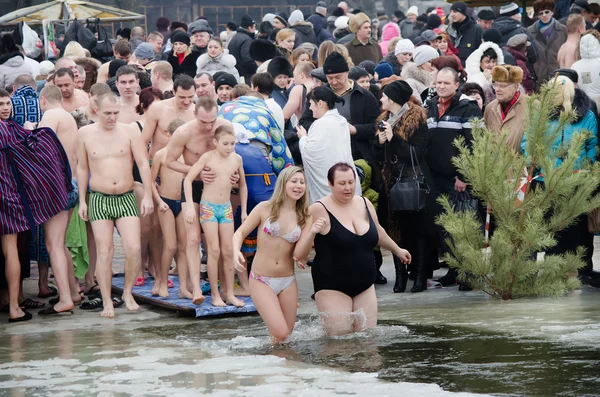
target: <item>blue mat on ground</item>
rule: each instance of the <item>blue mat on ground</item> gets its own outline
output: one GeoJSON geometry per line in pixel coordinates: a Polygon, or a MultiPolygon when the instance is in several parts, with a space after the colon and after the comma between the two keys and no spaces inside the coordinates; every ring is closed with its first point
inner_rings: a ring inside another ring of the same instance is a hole
{"type": "MultiPolygon", "coordinates": [[[[178,298],[179,290],[179,280],[178,276],[169,276],[169,279],[174,283],[174,288],[169,288],[169,298],[164,298],[150,294],[154,284],[154,278],[147,278],[144,286],[134,287],[133,294],[135,298],[148,303],[175,310],[190,311],[194,311],[196,317],[200,317],[258,312],[257,311],[250,297],[237,297],[245,302],[245,306],[240,308],[230,305],[223,307],[216,307],[211,305],[210,287],[209,283],[205,281],[201,282],[202,291],[205,296],[205,301],[200,305],[194,305],[191,300],[178,298]]],[[[122,290],[124,286],[124,277],[113,277],[112,286],[122,290]]]]}

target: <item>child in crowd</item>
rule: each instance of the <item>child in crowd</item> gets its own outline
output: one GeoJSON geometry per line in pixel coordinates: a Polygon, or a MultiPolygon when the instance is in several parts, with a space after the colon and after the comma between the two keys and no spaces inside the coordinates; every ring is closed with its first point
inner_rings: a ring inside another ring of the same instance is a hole
{"type": "Polygon", "coordinates": [[[224,124],[216,129],[214,137],[214,143],[217,149],[204,153],[190,170],[184,181],[184,189],[186,201],[185,221],[189,223],[196,222],[196,213],[193,205],[192,188],[192,183],[204,168],[208,167],[216,172],[216,180],[209,184],[205,184],[200,203],[200,220],[207,241],[208,253],[208,273],[211,290],[212,306],[225,306],[229,304],[239,307],[243,307],[245,303],[234,296],[234,281],[232,249],[232,238],[234,233],[233,214],[230,198],[232,185],[229,177],[238,170],[240,176],[239,187],[242,223],[247,215],[247,201],[248,195],[242,159],[238,154],[234,153],[235,137],[232,127],[224,124]],[[223,261],[223,270],[225,303],[219,293],[218,286],[218,279],[219,275],[218,262],[221,256],[223,261]]]}
{"type": "MultiPolygon", "coordinates": [[[[183,175],[170,169],[164,165],[168,146],[156,152],[152,164],[152,181],[160,180],[160,187],[156,183],[152,184],[153,197],[157,204],[159,221],[163,236],[164,242],[160,268],[155,275],[155,283],[151,293],[165,298],[169,296],[168,291],[168,279],[169,269],[176,252],[177,254],[176,263],[180,281],[179,298],[192,299],[192,294],[187,288],[187,281],[188,275],[187,268],[185,227],[183,221],[182,211],[181,190],[183,175]]],[[[182,119],[175,119],[168,124],[167,131],[170,137],[176,129],[185,123],[182,119]]]]}

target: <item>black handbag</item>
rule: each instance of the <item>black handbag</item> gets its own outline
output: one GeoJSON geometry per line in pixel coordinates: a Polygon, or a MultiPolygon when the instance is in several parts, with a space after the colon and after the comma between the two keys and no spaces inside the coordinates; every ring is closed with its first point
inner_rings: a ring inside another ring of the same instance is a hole
{"type": "Polygon", "coordinates": [[[411,165],[413,172],[412,176],[404,176],[404,164],[401,170],[397,180],[391,188],[389,193],[390,211],[393,213],[414,211],[415,212],[426,210],[426,204],[430,189],[421,170],[414,148],[410,146],[411,165]],[[416,169],[415,167],[416,160],[416,169]]]}

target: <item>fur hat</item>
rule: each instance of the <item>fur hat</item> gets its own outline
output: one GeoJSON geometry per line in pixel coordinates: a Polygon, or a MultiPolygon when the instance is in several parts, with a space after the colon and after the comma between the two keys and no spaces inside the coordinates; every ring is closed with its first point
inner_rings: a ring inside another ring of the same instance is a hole
{"type": "Polygon", "coordinates": [[[535,15],[540,14],[538,13],[545,10],[549,10],[554,12],[555,8],[555,4],[553,0],[536,0],[533,5],[535,15]]]}
{"type": "Polygon", "coordinates": [[[273,78],[283,74],[289,77],[293,77],[293,70],[291,65],[289,61],[283,57],[279,56],[272,59],[268,66],[267,71],[273,78]]]}
{"type": "Polygon", "coordinates": [[[267,40],[263,39],[255,39],[250,43],[249,54],[252,59],[259,62],[265,62],[270,59],[274,58],[277,54],[277,50],[275,44],[267,40]]]}
{"type": "Polygon", "coordinates": [[[492,82],[508,83],[519,84],[523,81],[523,72],[521,68],[517,66],[509,65],[504,65],[500,66],[495,66],[492,70],[492,82]]]}
{"type": "Polygon", "coordinates": [[[358,13],[350,19],[349,24],[349,28],[352,33],[356,33],[364,23],[370,22],[370,19],[367,14],[363,13],[358,13]]]}

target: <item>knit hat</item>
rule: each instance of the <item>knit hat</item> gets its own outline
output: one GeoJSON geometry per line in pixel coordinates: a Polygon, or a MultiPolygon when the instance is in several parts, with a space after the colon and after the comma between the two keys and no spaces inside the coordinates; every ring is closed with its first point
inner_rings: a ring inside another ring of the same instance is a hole
{"type": "Polygon", "coordinates": [[[369,76],[369,72],[363,68],[355,66],[350,69],[349,78],[355,80],[357,80],[365,76],[369,76]]]}
{"type": "Polygon", "coordinates": [[[155,55],[153,46],[150,43],[144,42],[140,44],[139,44],[136,49],[134,53],[136,58],[139,59],[154,59],[155,55]]]}
{"type": "Polygon", "coordinates": [[[513,36],[507,41],[507,46],[511,48],[519,47],[520,46],[524,44],[529,47],[531,44],[528,40],[528,35],[524,33],[520,33],[513,36]]]}
{"type": "Polygon", "coordinates": [[[412,5],[414,6],[409,7],[406,14],[407,16],[411,14],[418,16],[419,15],[418,8],[419,7],[412,5]]]}
{"type": "Polygon", "coordinates": [[[168,18],[165,17],[161,17],[157,19],[156,23],[156,27],[159,29],[167,29],[169,26],[170,22],[168,18]]]}
{"type": "Polygon", "coordinates": [[[275,14],[275,19],[279,20],[285,27],[288,27],[289,25],[288,20],[287,22],[288,17],[286,13],[284,12],[280,12],[282,13],[275,14]]]}
{"type": "Polygon", "coordinates": [[[363,61],[358,65],[361,68],[366,70],[370,75],[374,75],[374,73],[376,65],[373,61],[367,60],[363,61]]]}
{"type": "Polygon", "coordinates": [[[344,57],[340,53],[336,52],[332,52],[332,53],[328,55],[323,65],[323,70],[325,74],[335,74],[339,73],[348,72],[349,70],[348,64],[344,57]]]}
{"type": "Polygon", "coordinates": [[[500,9],[500,13],[499,11],[500,16],[510,16],[515,15],[519,13],[519,6],[515,3],[505,3],[500,9]]]}
{"type": "Polygon", "coordinates": [[[293,11],[288,19],[289,25],[292,26],[296,25],[297,23],[304,22],[304,16],[301,10],[297,9],[293,11]]]}
{"type": "Polygon", "coordinates": [[[453,11],[458,12],[466,16],[467,16],[467,12],[468,8],[466,4],[463,2],[457,2],[453,3],[450,9],[450,11],[453,11]]]}
{"type": "Polygon", "coordinates": [[[413,43],[408,39],[403,39],[397,42],[394,53],[396,56],[402,53],[413,53],[415,48],[413,43]]]}
{"type": "Polygon", "coordinates": [[[438,51],[432,47],[427,45],[422,46],[418,47],[414,50],[413,55],[413,61],[416,66],[420,66],[440,56],[438,51]]]}
{"type": "Polygon", "coordinates": [[[504,83],[521,84],[523,77],[523,71],[520,67],[511,65],[502,65],[500,66],[495,66],[492,70],[492,81],[495,82],[504,83]]]}
{"type": "Polygon", "coordinates": [[[176,32],[176,33],[171,36],[171,43],[173,43],[180,42],[186,44],[188,47],[190,44],[190,38],[186,33],[179,31],[176,32]]]}
{"type": "Polygon", "coordinates": [[[377,73],[379,80],[390,77],[394,74],[394,69],[392,64],[388,62],[381,62],[375,67],[374,72],[377,73]]]}
{"type": "Polygon", "coordinates": [[[576,84],[578,83],[578,74],[575,70],[566,68],[561,68],[552,72],[551,76],[553,76],[557,75],[566,77],[576,84]]]}
{"type": "Polygon", "coordinates": [[[232,21],[229,21],[226,26],[227,26],[228,29],[232,31],[237,31],[238,27],[239,27],[236,22],[232,21]]]}
{"type": "Polygon", "coordinates": [[[275,44],[267,40],[263,39],[257,39],[250,42],[249,53],[250,57],[255,61],[261,62],[265,62],[270,59],[274,58],[277,54],[277,50],[275,44]]]}
{"type": "Polygon", "coordinates": [[[335,28],[338,29],[343,29],[348,28],[349,24],[349,17],[345,16],[340,16],[342,17],[338,17],[335,22],[335,28]]]}
{"type": "Polygon", "coordinates": [[[482,36],[484,42],[491,42],[499,45],[502,41],[502,35],[500,31],[495,28],[491,28],[482,33],[484,34],[482,36]]]}
{"type": "Polygon", "coordinates": [[[311,77],[317,78],[319,80],[324,83],[328,83],[327,78],[324,72],[323,73],[323,68],[315,68],[317,69],[313,69],[310,73],[311,77]]]}
{"type": "Polygon", "coordinates": [[[340,17],[345,15],[344,9],[341,8],[341,7],[337,7],[332,11],[331,15],[336,17],[340,17]]]}
{"type": "Polygon", "coordinates": [[[275,14],[271,13],[268,13],[264,15],[262,19],[262,22],[268,22],[272,25],[274,24],[275,14]]]}
{"type": "Polygon", "coordinates": [[[427,19],[427,23],[426,25],[428,29],[432,30],[438,28],[442,23],[441,17],[436,14],[430,14],[427,19]]]}
{"type": "Polygon", "coordinates": [[[280,75],[285,75],[289,77],[293,77],[293,70],[292,66],[288,60],[284,57],[279,56],[272,59],[268,65],[267,72],[274,78],[280,75]]]}
{"type": "Polygon", "coordinates": [[[545,10],[549,10],[554,12],[555,8],[555,4],[553,0],[536,0],[533,5],[535,15],[540,14],[538,13],[545,10]]]}
{"type": "Polygon", "coordinates": [[[55,69],[55,65],[51,62],[46,60],[41,62],[40,63],[40,75],[47,75],[54,71],[55,69]]]}
{"type": "Polygon", "coordinates": [[[120,59],[115,59],[109,63],[109,78],[114,77],[115,77],[118,69],[123,66],[127,65],[127,61],[120,59]]]}
{"type": "Polygon", "coordinates": [[[483,9],[477,14],[477,18],[481,20],[488,21],[492,21],[495,19],[495,15],[493,11],[488,9],[483,9]]]}
{"type": "Polygon", "coordinates": [[[246,29],[246,28],[254,26],[256,24],[252,17],[247,14],[245,14],[241,19],[240,27],[246,29]]]}
{"type": "Polygon", "coordinates": [[[400,80],[399,81],[395,81],[389,84],[384,87],[383,92],[389,99],[398,104],[402,106],[408,102],[413,93],[413,91],[409,84],[406,81],[400,80]]]}
{"type": "Polygon", "coordinates": [[[359,13],[350,19],[349,24],[349,28],[352,33],[356,33],[361,27],[363,24],[371,22],[369,16],[364,13],[359,13]]]}
{"type": "Polygon", "coordinates": [[[217,80],[215,80],[215,88],[217,91],[219,87],[225,85],[229,86],[233,88],[237,85],[237,82],[236,77],[228,73],[224,73],[219,76],[217,80]]]}

